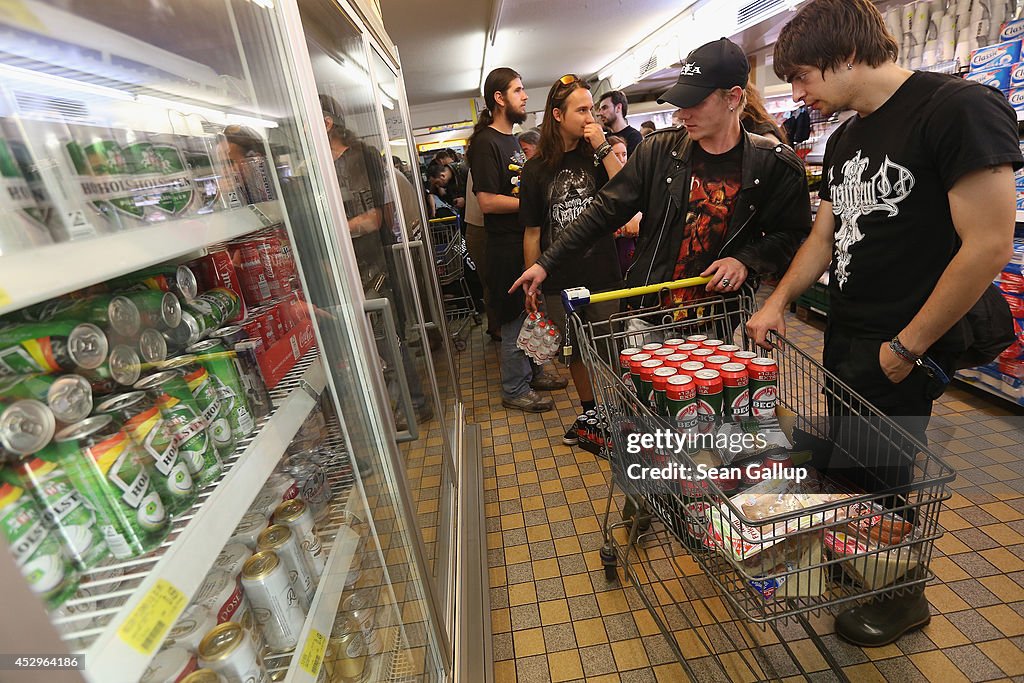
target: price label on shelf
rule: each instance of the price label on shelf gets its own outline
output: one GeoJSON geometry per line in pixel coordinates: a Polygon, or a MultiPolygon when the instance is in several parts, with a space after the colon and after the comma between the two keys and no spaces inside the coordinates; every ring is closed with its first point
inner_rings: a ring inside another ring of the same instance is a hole
{"type": "Polygon", "coordinates": [[[176,621],[186,606],[186,596],[168,581],[161,578],[147,593],[118,630],[118,636],[128,645],[143,655],[152,655],[163,640],[167,632],[176,621]]]}
{"type": "Polygon", "coordinates": [[[0,287],[0,306],[5,306],[11,304],[12,300],[6,290],[0,287]]]}
{"type": "Polygon", "coordinates": [[[314,677],[318,676],[320,671],[327,645],[327,636],[313,628],[308,637],[300,657],[300,664],[301,668],[314,677]]]}

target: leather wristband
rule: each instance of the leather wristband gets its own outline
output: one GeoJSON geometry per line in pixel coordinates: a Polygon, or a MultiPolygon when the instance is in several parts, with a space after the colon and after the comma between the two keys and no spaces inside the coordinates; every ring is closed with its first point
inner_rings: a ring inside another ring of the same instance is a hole
{"type": "Polygon", "coordinates": [[[594,154],[594,165],[598,166],[602,161],[612,150],[612,146],[605,140],[597,149],[594,154]]]}
{"type": "Polygon", "coordinates": [[[889,346],[893,353],[905,361],[912,364],[919,364],[920,357],[908,350],[900,341],[896,335],[889,343],[889,346]]]}

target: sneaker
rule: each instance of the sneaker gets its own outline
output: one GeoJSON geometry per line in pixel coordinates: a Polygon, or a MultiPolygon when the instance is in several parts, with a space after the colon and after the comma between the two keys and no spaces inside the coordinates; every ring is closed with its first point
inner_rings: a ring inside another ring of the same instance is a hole
{"type": "Polygon", "coordinates": [[[562,443],[568,446],[577,446],[579,443],[579,437],[577,432],[577,428],[579,424],[578,418],[569,429],[565,433],[562,439],[562,443]]]}
{"type": "Polygon", "coordinates": [[[512,399],[507,398],[503,398],[502,403],[504,407],[536,413],[550,411],[553,407],[553,402],[548,398],[540,397],[535,391],[531,390],[520,396],[512,399]]]}
{"type": "Polygon", "coordinates": [[[543,369],[533,380],[530,385],[532,389],[542,391],[550,391],[564,389],[568,385],[568,380],[560,377],[554,373],[543,369]]]}

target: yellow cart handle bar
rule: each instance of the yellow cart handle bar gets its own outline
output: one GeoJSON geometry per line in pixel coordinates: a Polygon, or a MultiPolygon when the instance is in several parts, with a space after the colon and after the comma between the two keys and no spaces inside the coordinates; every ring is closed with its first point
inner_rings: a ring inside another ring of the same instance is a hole
{"type": "Polygon", "coordinates": [[[591,303],[598,303],[618,300],[657,293],[666,290],[673,290],[704,285],[710,282],[712,278],[708,277],[694,277],[684,279],[632,288],[614,290],[593,294],[586,288],[582,287],[563,290],[561,295],[563,304],[568,314],[570,314],[591,303]]]}

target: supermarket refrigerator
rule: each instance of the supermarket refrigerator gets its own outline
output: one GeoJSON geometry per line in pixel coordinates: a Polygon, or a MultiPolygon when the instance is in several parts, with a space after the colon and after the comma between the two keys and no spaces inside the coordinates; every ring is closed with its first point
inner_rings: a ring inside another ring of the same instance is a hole
{"type": "Polygon", "coordinates": [[[467,422],[458,390],[449,325],[419,178],[402,176],[391,158],[415,159],[398,54],[373,7],[325,0],[161,0],[151,3],[23,0],[0,11],[0,399],[0,562],[5,622],[0,628],[0,680],[121,682],[486,680],[487,589],[478,430],[467,422]]]}

